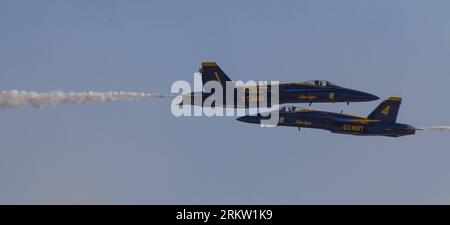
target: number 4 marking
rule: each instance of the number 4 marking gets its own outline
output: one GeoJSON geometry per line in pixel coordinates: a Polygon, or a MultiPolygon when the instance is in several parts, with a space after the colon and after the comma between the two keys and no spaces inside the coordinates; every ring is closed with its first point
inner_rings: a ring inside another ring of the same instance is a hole
{"type": "Polygon", "coordinates": [[[386,109],[385,107],[381,113],[386,116],[388,115],[390,110],[390,106],[387,106],[386,109]]]}

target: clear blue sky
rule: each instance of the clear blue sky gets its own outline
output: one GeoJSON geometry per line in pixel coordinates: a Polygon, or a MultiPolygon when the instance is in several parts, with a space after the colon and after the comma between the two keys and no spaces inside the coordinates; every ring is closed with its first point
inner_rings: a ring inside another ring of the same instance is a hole
{"type": "MultiPolygon", "coordinates": [[[[399,96],[404,98],[398,121],[420,126],[449,124],[450,42],[450,1],[385,0],[381,1],[234,1],[31,1],[1,0],[0,5],[0,90],[71,91],[103,91],[116,90],[169,93],[172,82],[179,80],[192,81],[192,75],[204,60],[216,60],[230,77],[237,80],[264,80],[301,81],[315,79],[327,79],[341,85],[369,92],[382,97],[399,96]]],[[[404,138],[360,137],[340,135],[320,130],[305,129],[300,133],[294,128],[264,128],[241,123],[232,118],[174,118],[170,111],[170,100],[157,100],[80,105],[66,105],[38,110],[27,108],[0,111],[0,203],[210,204],[251,204],[450,203],[450,134],[443,132],[426,132],[404,138]]],[[[343,104],[314,105],[312,108],[366,115],[380,102],[347,105],[343,104]]]]}

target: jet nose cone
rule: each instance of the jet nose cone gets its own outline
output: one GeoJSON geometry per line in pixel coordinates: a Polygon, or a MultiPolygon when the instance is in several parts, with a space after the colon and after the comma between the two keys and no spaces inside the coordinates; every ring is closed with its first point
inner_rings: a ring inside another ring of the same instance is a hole
{"type": "Polygon", "coordinates": [[[366,98],[370,101],[373,101],[381,99],[377,96],[372,94],[366,93],[364,94],[366,94],[366,98]]]}
{"type": "Polygon", "coordinates": [[[250,116],[245,116],[237,118],[238,121],[248,123],[254,123],[259,124],[261,120],[261,119],[260,115],[254,115],[250,116]]]}
{"type": "Polygon", "coordinates": [[[357,91],[355,95],[358,97],[355,97],[361,101],[373,101],[381,99],[377,96],[369,93],[358,91],[357,91]]]}

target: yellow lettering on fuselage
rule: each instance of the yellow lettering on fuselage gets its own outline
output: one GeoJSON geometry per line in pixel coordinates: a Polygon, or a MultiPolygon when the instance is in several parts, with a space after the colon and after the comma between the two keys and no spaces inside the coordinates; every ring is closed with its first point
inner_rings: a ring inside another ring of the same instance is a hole
{"type": "Polygon", "coordinates": [[[299,125],[309,126],[313,124],[312,123],[311,121],[303,120],[296,120],[296,122],[295,123],[299,125]]]}
{"type": "Polygon", "coordinates": [[[346,131],[358,132],[362,132],[364,130],[364,126],[354,125],[349,125],[345,124],[347,125],[343,125],[343,130],[346,131]]]}
{"type": "Polygon", "coordinates": [[[304,99],[311,100],[317,99],[317,96],[315,95],[300,95],[296,98],[304,100],[306,100],[304,99]]]}

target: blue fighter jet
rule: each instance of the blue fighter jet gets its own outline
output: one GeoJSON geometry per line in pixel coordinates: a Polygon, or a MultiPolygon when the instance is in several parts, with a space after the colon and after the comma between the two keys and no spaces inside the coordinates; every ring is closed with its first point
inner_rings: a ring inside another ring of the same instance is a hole
{"type": "MultiPolygon", "coordinates": [[[[397,97],[391,97],[380,104],[369,116],[364,117],[346,114],[304,109],[299,110],[292,106],[288,106],[282,107],[279,111],[279,115],[278,126],[283,126],[296,127],[300,130],[301,127],[308,128],[312,128],[328,130],[334,133],[347,134],[363,136],[380,136],[397,137],[415,134],[416,130],[420,130],[410,125],[398,123],[396,121],[402,99],[397,97]]],[[[236,119],[242,122],[260,124],[263,119],[265,120],[270,119],[270,116],[263,116],[260,114],[255,115],[240,117],[236,119]]]]}
{"type": "MultiPolygon", "coordinates": [[[[316,81],[280,83],[278,87],[279,100],[278,104],[301,103],[309,103],[310,106],[313,103],[331,103],[344,102],[348,104],[351,102],[364,102],[378,100],[377,96],[364,92],[339,86],[328,81],[322,80],[314,80],[316,81]]],[[[219,83],[223,89],[223,95],[222,104],[216,104],[216,106],[235,108],[249,108],[252,101],[259,107],[260,101],[267,101],[268,106],[272,106],[271,93],[271,86],[266,84],[264,89],[267,93],[260,93],[256,96],[250,96],[247,90],[257,90],[261,89],[261,85],[251,86],[237,86],[232,81],[215,62],[203,62],[202,67],[199,71],[202,75],[202,79],[203,85],[210,81],[214,81],[219,83]],[[227,102],[226,93],[227,82],[230,84],[234,93],[234,102],[227,102]],[[242,100],[235,94],[240,91],[245,94],[242,100]]],[[[183,100],[180,105],[186,104],[183,102],[189,102],[190,105],[196,105],[203,106],[204,100],[214,93],[214,89],[211,93],[199,92],[192,92],[184,95],[183,100]],[[194,98],[198,98],[202,101],[194,101],[194,98]]]]}

